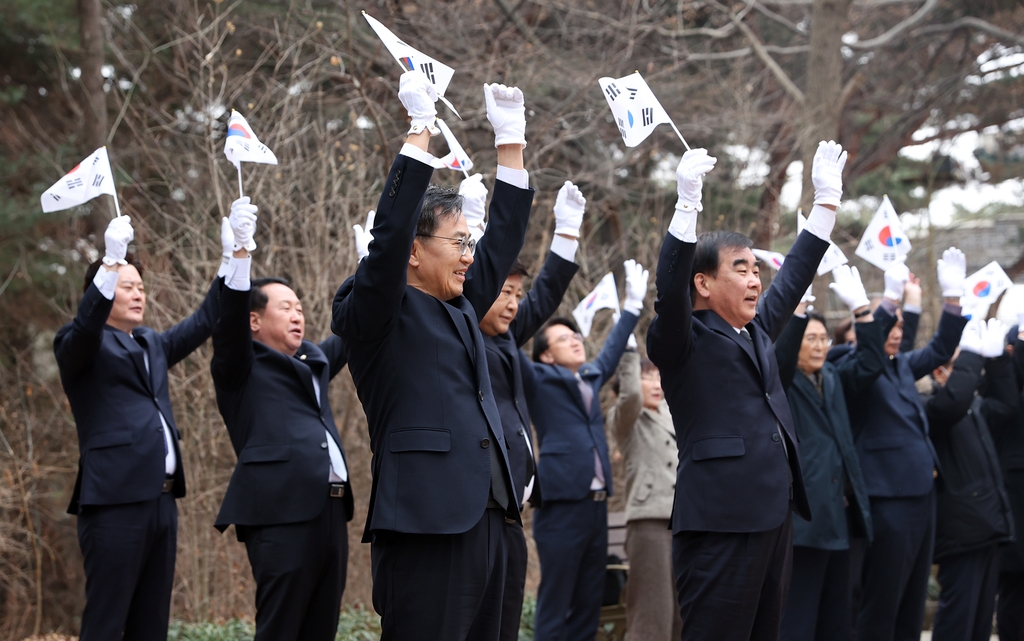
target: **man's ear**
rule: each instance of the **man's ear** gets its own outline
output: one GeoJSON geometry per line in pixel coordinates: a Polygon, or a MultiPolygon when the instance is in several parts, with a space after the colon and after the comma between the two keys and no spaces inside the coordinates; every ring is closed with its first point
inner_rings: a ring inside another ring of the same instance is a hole
{"type": "Polygon", "coordinates": [[[414,239],[414,241],[409,260],[409,266],[417,269],[420,265],[422,260],[424,248],[418,237],[414,239]]]}
{"type": "Polygon", "coordinates": [[[708,275],[702,272],[699,272],[693,275],[693,284],[696,291],[702,298],[709,298],[711,293],[710,284],[712,279],[708,277],[708,275]]]}
{"type": "Polygon", "coordinates": [[[259,332],[261,324],[261,315],[256,312],[252,311],[250,313],[250,328],[252,333],[255,334],[259,332]]]}
{"type": "Polygon", "coordinates": [[[540,359],[542,363],[549,364],[555,364],[555,357],[551,354],[550,350],[544,352],[540,355],[540,359]]]}

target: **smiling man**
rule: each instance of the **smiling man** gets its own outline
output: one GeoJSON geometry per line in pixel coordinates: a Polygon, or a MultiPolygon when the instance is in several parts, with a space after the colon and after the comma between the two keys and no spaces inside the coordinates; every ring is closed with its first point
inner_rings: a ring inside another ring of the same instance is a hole
{"type": "Polygon", "coordinates": [[[649,357],[658,366],[676,430],[679,458],[672,523],[673,563],[685,639],[744,640],[777,639],[791,568],[791,509],[811,518],[802,480],[792,420],[772,346],[805,292],[826,249],[840,199],[846,153],[834,142],[820,143],[812,169],[816,203],[806,225],[764,297],[750,238],[734,232],[718,231],[696,235],[696,224],[701,205],[702,178],[716,163],[702,148],[686,152],[677,169],[679,199],[658,261],[656,313],[647,335],[649,357]]]}
{"type": "Polygon", "coordinates": [[[368,254],[336,294],[331,329],[346,341],[350,370],[367,419],[374,475],[363,541],[371,543],[374,609],[382,616],[382,639],[492,640],[498,639],[506,568],[506,541],[512,529],[521,528],[517,491],[510,475],[506,437],[491,388],[485,346],[478,324],[494,303],[523,245],[533,197],[523,165],[525,107],[521,91],[501,85],[484,85],[487,115],[495,131],[498,164],[487,232],[476,247],[462,211],[463,199],[455,190],[430,185],[434,157],[427,151],[436,118],[436,94],[422,74],[410,71],[402,75],[399,96],[412,121],[406,143],[392,165],[377,207],[368,254]]]}

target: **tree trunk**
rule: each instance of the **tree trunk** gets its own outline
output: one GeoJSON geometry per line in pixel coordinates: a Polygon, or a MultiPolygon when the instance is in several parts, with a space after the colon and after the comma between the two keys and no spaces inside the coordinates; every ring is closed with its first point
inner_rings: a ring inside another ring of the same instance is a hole
{"type": "Polygon", "coordinates": [[[777,234],[780,192],[786,180],[788,166],[792,159],[793,149],[792,145],[793,135],[792,127],[784,123],[777,126],[771,145],[768,162],[769,173],[765,180],[761,196],[758,215],[752,237],[755,247],[772,250],[772,240],[777,234]]]}
{"type": "MultiPolygon", "coordinates": [[[[80,65],[84,97],[82,136],[80,140],[81,156],[85,157],[99,147],[106,145],[108,130],[108,121],[102,69],[104,62],[104,35],[102,21],[102,7],[101,0],[78,0],[78,10],[80,25],[81,60],[80,65]]],[[[113,205],[108,198],[100,198],[92,201],[92,211],[87,224],[87,232],[102,233],[113,213],[113,205]]]]}
{"type": "Polygon", "coordinates": [[[846,31],[851,0],[813,0],[807,80],[805,91],[806,101],[802,119],[803,125],[797,133],[797,143],[803,163],[802,193],[800,203],[805,212],[809,212],[813,199],[813,186],[811,182],[811,166],[819,140],[837,140],[841,113],[842,55],[842,36],[846,31]]]}

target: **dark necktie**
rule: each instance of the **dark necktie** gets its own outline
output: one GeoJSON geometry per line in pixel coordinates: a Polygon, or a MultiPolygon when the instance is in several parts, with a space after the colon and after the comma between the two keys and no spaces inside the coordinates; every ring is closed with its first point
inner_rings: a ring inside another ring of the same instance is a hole
{"type": "Polygon", "coordinates": [[[585,382],[579,374],[576,375],[579,390],[581,394],[584,406],[588,414],[591,412],[593,400],[593,391],[589,384],[585,382]]]}
{"type": "MultiPolygon", "coordinates": [[[[146,365],[147,376],[150,372],[148,361],[147,348],[147,342],[142,336],[133,332],[131,336],[142,349],[144,353],[144,361],[146,365]]],[[[168,453],[168,446],[166,438],[161,429],[161,439],[163,443],[165,457],[168,453]]]]}
{"type": "Polygon", "coordinates": [[[752,338],[747,329],[742,327],[739,331],[739,333],[747,342],[752,344],[753,343],[752,338]]]}

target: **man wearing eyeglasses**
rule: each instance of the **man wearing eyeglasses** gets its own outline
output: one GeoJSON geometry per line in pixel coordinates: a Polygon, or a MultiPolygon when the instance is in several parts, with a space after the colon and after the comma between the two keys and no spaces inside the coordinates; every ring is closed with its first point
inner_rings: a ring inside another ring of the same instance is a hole
{"type": "Polygon", "coordinates": [[[608,336],[598,358],[587,363],[583,339],[573,321],[556,316],[544,324],[534,338],[533,355],[534,395],[530,400],[530,412],[538,433],[539,449],[538,475],[544,480],[544,503],[534,512],[533,531],[541,567],[534,637],[539,641],[557,640],[574,641],[593,640],[597,628],[604,589],[604,577],[607,560],[607,499],[612,489],[611,467],[599,398],[600,388],[613,376],[628,342],[636,346],[631,334],[642,310],[650,274],[631,259],[625,263],[626,297],[621,316],[608,336]]]}
{"type": "Polygon", "coordinates": [[[349,365],[367,420],[372,453],[372,487],[363,541],[371,543],[374,609],[381,615],[384,639],[493,640],[498,638],[506,564],[507,530],[521,527],[518,496],[510,475],[506,439],[488,375],[486,351],[478,323],[496,299],[523,244],[534,193],[523,165],[525,107],[521,91],[501,85],[484,85],[487,115],[495,131],[498,164],[488,231],[476,248],[462,212],[462,197],[453,190],[430,185],[433,157],[428,151],[429,136],[437,132],[434,88],[419,71],[403,74],[398,95],[413,121],[409,134],[388,175],[376,212],[367,255],[339,290],[334,301],[332,330],[345,339],[349,365]]]}

